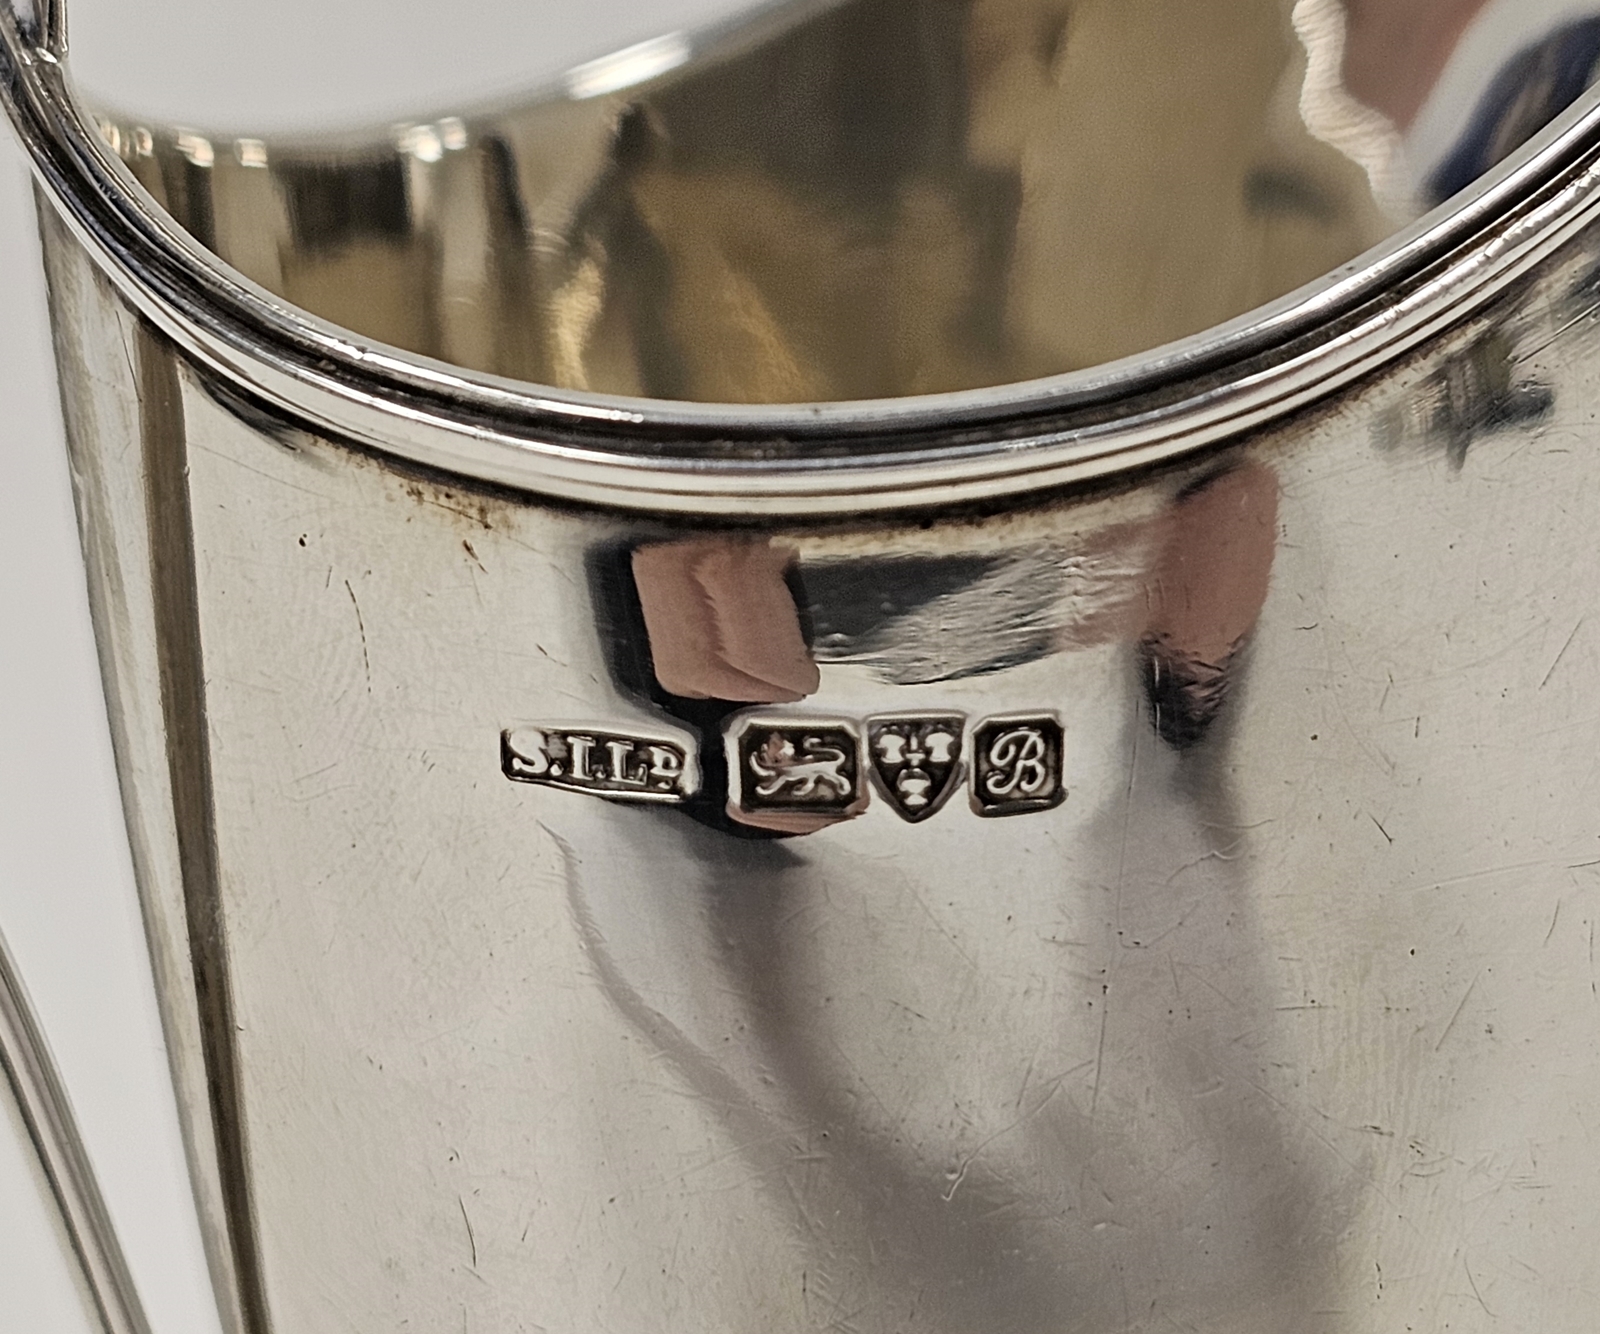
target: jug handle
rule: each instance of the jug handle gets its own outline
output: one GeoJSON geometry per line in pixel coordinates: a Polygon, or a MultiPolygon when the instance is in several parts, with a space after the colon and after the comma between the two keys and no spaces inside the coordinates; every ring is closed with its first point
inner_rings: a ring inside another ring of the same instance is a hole
{"type": "Polygon", "coordinates": [[[9,10],[19,32],[32,48],[35,55],[52,62],[58,62],[65,57],[67,49],[66,0],[0,0],[0,7],[9,10]]]}
{"type": "Polygon", "coordinates": [[[5,1097],[7,1084],[42,1168],[76,1262],[104,1334],[152,1334],[110,1220],[60,1076],[4,938],[0,934],[0,1098],[5,1097]]]}

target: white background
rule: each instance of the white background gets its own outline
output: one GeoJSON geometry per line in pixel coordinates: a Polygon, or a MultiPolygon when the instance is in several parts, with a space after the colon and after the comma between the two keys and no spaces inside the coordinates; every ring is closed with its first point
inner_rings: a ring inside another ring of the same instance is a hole
{"type": "MultiPolygon", "coordinates": [[[[42,1016],[156,1334],[211,1334],[217,1328],[192,1211],[120,815],[72,512],[27,168],[14,138],[0,125],[0,921],[42,1016]]],[[[235,0],[70,0],[73,74],[94,99],[149,117],[244,133],[448,110],[449,102],[515,89],[607,50],[748,7],[748,0],[481,0],[448,8],[418,0],[281,0],[251,6],[235,0]]],[[[0,1097],[0,1334],[89,1334],[83,1311],[26,1143],[0,1097]]]]}

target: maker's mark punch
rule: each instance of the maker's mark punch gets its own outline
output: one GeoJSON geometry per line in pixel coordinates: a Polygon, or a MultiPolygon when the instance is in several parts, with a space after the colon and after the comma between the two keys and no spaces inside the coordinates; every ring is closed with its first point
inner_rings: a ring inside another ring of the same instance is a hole
{"type": "Polygon", "coordinates": [[[530,726],[507,729],[502,734],[502,767],[507,778],[627,801],[677,804],[697,792],[700,779],[691,749],[684,741],[598,728],[571,726],[530,726]]]}

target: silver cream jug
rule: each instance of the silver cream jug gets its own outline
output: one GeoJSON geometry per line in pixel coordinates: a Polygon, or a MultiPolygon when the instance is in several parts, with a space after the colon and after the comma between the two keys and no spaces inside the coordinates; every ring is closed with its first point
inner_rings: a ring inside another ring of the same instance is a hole
{"type": "Polygon", "coordinates": [[[1361,6],[1250,1],[853,3],[775,7],[707,33],[673,33],[580,67],[528,100],[298,141],[163,126],[83,105],[67,78],[60,8],[3,13],[0,87],[36,166],[68,439],[130,831],[219,1307],[232,1334],[398,1329],[1056,1332],[1588,1330],[1600,1228],[1589,1126],[1600,1085],[1594,940],[1600,855],[1594,524],[1600,111],[1583,91],[1599,48],[1580,17],[1517,49],[1428,162],[1361,6]]]}

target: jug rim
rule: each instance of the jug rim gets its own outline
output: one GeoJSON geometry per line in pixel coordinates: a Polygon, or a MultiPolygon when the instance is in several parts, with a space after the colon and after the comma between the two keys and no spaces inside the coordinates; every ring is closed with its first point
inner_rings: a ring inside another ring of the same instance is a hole
{"type": "Polygon", "coordinates": [[[1476,312],[1587,224],[1600,206],[1600,92],[1592,90],[1466,191],[1320,279],[1200,334],[1091,368],[990,387],[872,400],[753,405],[638,398],[560,389],[475,371],[368,339],[298,308],[251,282],[181,228],[140,185],[106,140],[67,76],[61,3],[49,0],[26,25],[11,0],[0,0],[0,96],[49,199],[125,297],[201,366],[270,410],[340,440],[465,478],[570,500],[644,510],[753,515],[879,512],[998,498],[1115,474],[1233,440],[1325,397],[1476,312]]]}

